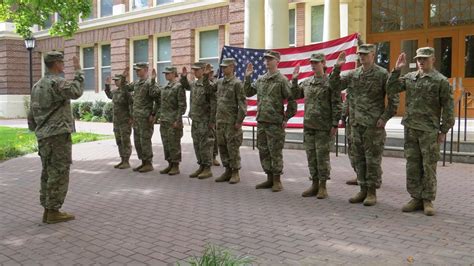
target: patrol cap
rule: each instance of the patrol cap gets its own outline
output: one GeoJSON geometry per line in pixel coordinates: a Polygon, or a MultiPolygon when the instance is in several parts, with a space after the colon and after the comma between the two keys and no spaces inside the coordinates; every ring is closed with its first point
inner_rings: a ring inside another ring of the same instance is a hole
{"type": "Polygon", "coordinates": [[[359,53],[366,54],[367,54],[371,52],[375,52],[376,48],[377,47],[373,44],[361,44],[363,45],[359,45],[357,52],[359,55],[359,53]]]}
{"type": "Polygon", "coordinates": [[[312,54],[310,58],[310,62],[320,62],[325,61],[325,55],[322,53],[316,53],[312,54]]]}
{"type": "Polygon", "coordinates": [[[191,69],[201,69],[205,67],[206,65],[206,63],[202,62],[195,62],[191,67],[191,69]]]}
{"type": "Polygon", "coordinates": [[[163,72],[161,72],[166,74],[169,73],[177,73],[177,68],[172,66],[166,66],[163,72]]]}
{"type": "Polygon", "coordinates": [[[221,63],[220,66],[225,67],[226,67],[230,65],[235,65],[235,59],[233,58],[224,58],[221,63]]]}
{"type": "Polygon", "coordinates": [[[121,80],[125,78],[125,76],[121,74],[115,74],[113,78],[111,79],[114,80],[121,80]]]}
{"type": "Polygon", "coordinates": [[[61,52],[57,51],[49,51],[51,52],[47,52],[44,58],[44,62],[47,63],[58,61],[64,61],[64,56],[61,52]]]}
{"type": "Polygon", "coordinates": [[[414,59],[421,57],[425,58],[432,57],[433,57],[435,52],[434,48],[430,47],[423,47],[416,50],[416,57],[415,55],[414,59]]]}
{"type": "Polygon", "coordinates": [[[134,70],[138,70],[146,68],[148,68],[148,62],[138,62],[140,63],[136,63],[134,67],[134,70]]]}
{"type": "Polygon", "coordinates": [[[273,51],[269,50],[271,51],[266,51],[264,54],[264,58],[267,57],[273,58],[279,60],[280,60],[280,53],[277,51],[273,51]]]}

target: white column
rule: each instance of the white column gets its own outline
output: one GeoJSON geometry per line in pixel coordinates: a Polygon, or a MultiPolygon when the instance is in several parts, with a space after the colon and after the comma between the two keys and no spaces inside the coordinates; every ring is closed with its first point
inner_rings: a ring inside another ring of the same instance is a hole
{"type": "Polygon", "coordinates": [[[264,18],[265,14],[264,7],[264,0],[245,0],[244,19],[244,48],[264,48],[265,42],[264,18]]]}
{"type": "Polygon", "coordinates": [[[340,38],[340,0],[324,0],[324,20],[323,41],[325,41],[340,38]]]}
{"type": "Polygon", "coordinates": [[[265,0],[265,49],[281,48],[285,48],[289,47],[289,17],[288,0],[265,0]]]}

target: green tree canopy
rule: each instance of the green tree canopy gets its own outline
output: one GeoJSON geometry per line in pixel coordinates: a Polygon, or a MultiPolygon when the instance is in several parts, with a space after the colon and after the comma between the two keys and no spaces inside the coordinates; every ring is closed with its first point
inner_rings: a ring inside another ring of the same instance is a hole
{"type": "Polygon", "coordinates": [[[92,0],[0,0],[0,21],[9,21],[15,24],[16,32],[17,33],[24,38],[30,37],[32,34],[31,28],[35,25],[45,26],[50,17],[56,13],[58,13],[60,20],[54,23],[49,31],[51,35],[60,36],[72,36],[78,29],[79,17],[87,18],[91,12],[92,4],[92,0]]]}

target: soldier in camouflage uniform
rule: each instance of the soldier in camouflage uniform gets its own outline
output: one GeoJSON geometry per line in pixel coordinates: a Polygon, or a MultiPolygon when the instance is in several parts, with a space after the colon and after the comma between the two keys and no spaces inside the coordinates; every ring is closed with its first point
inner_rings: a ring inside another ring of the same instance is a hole
{"type": "MultiPolygon", "coordinates": [[[[314,75],[298,85],[299,65],[295,68],[292,79],[292,92],[295,99],[299,99],[304,98],[305,103],[304,122],[304,142],[312,183],[311,187],[302,193],[302,197],[308,197],[315,196],[319,199],[323,199],[327,197],[326,181],[330,179],[330,148],[337,130],[341,112],[340,79],[329,78],[325,73],[326,64],[325,55],[321,53],[311,54],[310,60],[314,75]]],[[[342,65],[345,61],[345,56],[342,52],[338,61],[342,65]]]]}
{"type": "Polygon", "coordinates": [[[222,161],[226,171],[214,181],[219,182],[227,182],[234,184],[240,182],[239,170],[241,166],[240,162],[241,158],[239,149],[242,143],[243,139],[242,123],[246,114],[247,105],[242,83],[234,74],[235,68],[235,60],[232,58],[225,58],[220,65],[225,76],[217,81],[217,112],[216,116],[217,128],[217,140],[222,161]]]}
{"type": "MultiPolygon", "coordinates": [[[[148,62],[137,63],[134,68],[137,74],[138,80],[130,83],[124,88],[129,91],[133,91],[133,108],[132,112],[133,120],[133,124],[134,142],[138,157],[142,162],[142,164],[132,170],[143,173],[155,170],[154,169],[152,163],[153,154],[152,147],[152,142],[151,140],[154,130],[155,115],[154,110],[154,94],[156,89],[158,89],[158,84],[156,81],[156,72],[154,68],[152,71],[152,77],[148,78],[148,62]]],[[[126,77],[128,74],[128,67],[124,72],[126,77]]]]}
{"type": "Polygon", "coordinates": [[[42,166],[40,200],[41,204],[44,208],[43,218],[43,222],[49,224],[68,221],[75,219],[74,215],[59,211],[63,204],[68,190],[70,166],[72,162],[72,145],[71,134],[74,130],[74,122],[71,110],[70,99],[77,99],[83,95],[84,74],[82,71],[77,57],[73,57],[73,63],[75,71],[74,81],[70,82],[60,76],[64,69],[63,54],[59,52],[53,51],[47,53],[44,59],[44,62],[48,70],[46,74],[32,88],[31,96],[30,111],[28,115],[28,125],[30,130],[35,132],[38,143],[38,152],[42,162],[42,166]]]}
{"type": "Polygon", "coordinates": [[[387,89],[389,94],[396,94],[406,90],[406,101],[405,112],[402,122],[405,128],[405,156],[407,160],[406,168],[407,190],[412,198],[402,209],[405,213],[423,209],[425,214],[429,216],[435,215],[432,201],[435,201],[437,184],[436,175],[437,162],[440,154],[439,144],[444,141],[445,136],[454,124],[454,105],[452,91],[446,77],[434,69],[434,49],[430,47],[418,48],[415,58],[418,66],[418,71],[411,72],[401,77],[401,68],[406,65],[406,56],[403,52],[397,60],[396,65],[390,76],[387,89]]]}
{"type": "Polygon", "coordinates": [[[165,160],[169,162],[168,167],[160,171],[161,174],[175,175],[180,173],[179,168],[179,164],[181,161],[181,139],[183,135],[182,115],[186,112],[186,97],[184,89],[176,79],[178,76],[176,67],[168,66],[163,72],[168,83],[167,85],[155,91],[155,96],[157,99],[157,103],[155,106],[155,113],[160,113],[160,132],[163,145],[165,160]]]}
{"type": "Polygon", "coordinates": [[[192,65],[193,73],[197,80],[189,82],[187,76],[187,72],[186,68],[183,68],[180,82],[185,89],[191,91],[190,108],[189,116],[192,120],[192,126],[191,131],[195,153],[199,167],[199,168],[189,176],[192,178],[205,179],[213,176],[211,169],[214,140],[213,128],[215,127],[215,121],[216,103],[215,92],[208,82],[205,86],[203,82],[204,75],[203,74],[206,63],[198,62],[192,65]]]}
{"type": "Polygon", "coordinates": [[[251,77],[254,71],[251,63],[247,64],[246,75],[244,85],[244,90],[247,97],[257,95],[257,115],[256,119],[258,123],[257,132],[257,146],[259,150],[259,154],[262,167],[267,176],[267,181],[257,185],[255,189],[264,189],[271,188],[273,192],[280,192],[283,188],[280,178],[283,172],[283,158],[282,151],[285,141],[285,130],[287,121],[296,114],[297,108],[296,100],[292,99],[289,80],[279,72],[277,67],[280,60],[280,53],[276,51],[267,51],[264,55],[265,64],[268,71],[266,74],[260,77],[252,84],[251,77]],[[285,113],[283,100],[288,100],[287,108],[285,113]]]}
{"type": "Polygon", "coordinates": [[[132,129],[132,111],[133,101],[131,93],[125,89],[126,81],[125,75],[120,74],[116,74],[113,79],[117,88],[112,91],[110,87],[111,81],[110,77],[107,78],[105,85],[105,92],[108,98],[113,100],[113,130],[121,159],[120,163],[114,166],[114,168],[123,169],[130,168],[129,160],[132,149],[130,137],[132,129]]]}
{"type": "MultiPolygon", "coordinates": [[[[212,129],[212,130],[214,137],[213,157],[212,165],[215,166],[220,166],[220,164],[218,160],[217,161],[218,149],[218,144],[217,137],[216,128],[212,129]]],[[[208,74],[209,80],[211,84],[215,91],[217,90],[216,79],[215,81],[216,77],[214,75],[214,70],[212,65],[210,65],[211,69],[210,68],[210,73],[208,74]]]]}
{"type": "MultiPolygon", "coordinates": [[[[365,206],[372,206],[376,204],[376,184],[382,173],[381,166],[382,155],[386,136],[385,125],[388,120],[395,115],[398,105],[399,100],[398,95],[392,95],[388,96],[388,105],[385,104],[386,90],[385,88],[388,77],[388,72],[383,68],[375,64],[375,45],[371,44],[364,44],[359,46],[357,53],[358,53],[362,66],[352,71],[345,79],[341,86],[342,91],[347,85],[347,93],[350,98],[349,105],[349,112],[351,123],[352,148],[360,190],[360,192],[348,200],[352,203],[364,203],[365,206]]],[[[338,77],[342,67],[336,65],[332,74],[338,77]]]]}

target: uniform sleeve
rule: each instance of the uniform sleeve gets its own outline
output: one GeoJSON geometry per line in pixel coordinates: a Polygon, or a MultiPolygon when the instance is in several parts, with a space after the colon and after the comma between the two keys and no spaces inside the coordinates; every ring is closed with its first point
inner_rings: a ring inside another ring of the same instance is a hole
{"type": "Polygon", "coordinates": [[[32,110],[31,109],[31,104],[30,106],[30,110],[28,111],[27,120],[29,130],[34,132],[36,129],[37,125],[34,119],[32,110]]]}
{"type": "MultiPolygon", "coordinates": [[[[128,101],[129,111],[130,117],[134,117],[132,116],[133,114],[133,97],[130,91],[124,90],[127,96],[128,101]]],[[[123,89],[122,87],[121,89],[123,89]]]]}
{"type": "Polygon", "coordinates": [[[153,94],[154,101],[153,114],[158,117],[161,111],[161,88],[158,86],[157,85],[154,89],[153,94]]]}
{"type": "Polygon", "coordinates": [[[246,75],[244,85],[244,90],[245,94],[247,97],[251,97],[257,94],[257,89],[256,84],[258,80],[253,83],[251,81],[251,77],[249,76],[247,77],[246,75]]]}
{"type": "Polygon", "coordinates": [[[336,90],[341,91],[347,88],[347,83],[342,90],[342,82],[340,72],[341,72],[341,68],[338,66],[334,66],[334,67],[329,77],[329,84],[332,90],[336,90]]]}
{"type": "Polygon", "coordinates": [[[304,98],[304,88],[298,84],[298,79],[293,78],[292,80],[290,89],[293,97],[295,99],[299,99],[304,98]]]}
{"type": "Polygon", "coordinates": [[[176,119],[176,121],[181,121],[183,115],[185,114],[187,106],[186,100],[186,96],[184,88],[180,85],[178,87],[178,107],[179,109],[178,116],[176,119]]]}
{"type": "Polygon", "coordinates": [[[82,96],[84,89],[83,84],[84,86],[84,74],[82,70],[77,70],[75,74],[73,81],[67,81],[64,79],[62,79],[57,82],[53,85],[53,89],[56,95],[63,100],[77,99],[82,96]]]}
{"type": "Polygon", "coordinates": [[[190,84],[188,79],[187,76],[181,76],[180,79],[180,83],[183,89],[188,90],[188,91],[191,90],[190,84]]]}
{"type": "Polygon", "coordinates": [[[247,103],[242,83],[239,81],[237,82],[236,82],[234,86],[234,90],[236,94],[236,100],[238,105],[238,109],[236,123],[241,124],[242,124],[245,118],[247,110],[247,103]]]}
{"type": "MultiPolygon", "coordinates": [[[[399,94],[397,93],[395,94],[387,94],[387,98],[388,102],[386,107],[383,113],[380,118],[381,119],[386,122],[396,114],[398,108],[399,102],[399,94]]],[[[384,77],[383,88],[384,91],[386,91],[388,77],[388,73],[386,73],[384,77]]]]}
{"type": "Polygon", "coordinates": [[[342,111],[342,103],[341,94],[339,88],[332,88],[331,86],[331,109],[332,113],[331,114],[332,120],[332,124],[333,128],[338,126],[342,111]]]}
{"type": "Polygon", "coordinates": [[[211,111],[210,123],[215,124],[216,122],[216,118],[217,100],[216,95],[215,84],[214,83],[210,83],[208,90],[210,101],[210,113],[211,111]]]}
{"type": "Polygon", "coordinates": [[[287,121],[297,113],[297,103],[296,101],[290,92],[290,83],[289,81],[285,79],[282,83],[282,95],[284,99],[287,99],[287,106],[285,114],[285,121],[287,121]]]}
{"type": "Polygon", "coordinates": [[[110,84],[105,84],[105,89],[104,91],[107,97],[107,98],[111,99],[113,98],[112,95],[111,91],[110,84]]]}
{"type": "Polygon", "coordinates": [[[398,70],[393,70],[390,75],[387,82],[387,93],[388,95],[393,94],[397,94],[401,92],[406,91],[406,78],[404,77],[400,77],[402,71],[398,70]]]}
{"type": "Polygon", "coordinates": [[[440,103],[442,110],[440,131],[445,134],[453,127],[455,123],[454,112],[454,104],[453,93],[450,86],[448,81],[444,79],[441,83],[440,94],[440,103]]]}

